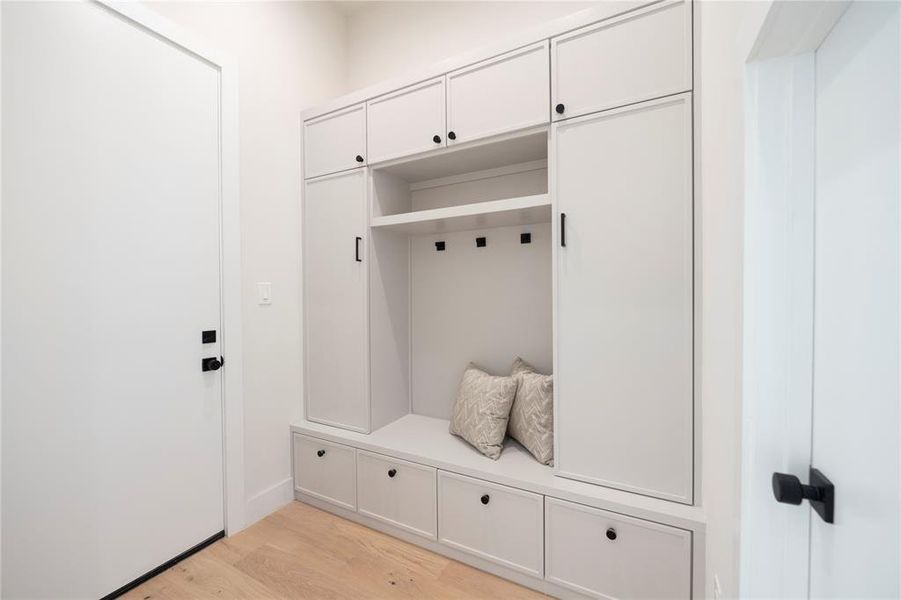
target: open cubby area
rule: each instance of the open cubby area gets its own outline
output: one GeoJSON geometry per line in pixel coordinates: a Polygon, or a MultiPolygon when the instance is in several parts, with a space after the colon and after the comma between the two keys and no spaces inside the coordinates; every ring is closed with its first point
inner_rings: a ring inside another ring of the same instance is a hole
{"type": "Polygon", "coordinates": [[[552,367],[552,293],[551,202],[548,194],[547,131],[542,131],[372,169],[370,175],[371,194],[370,321],[372,426],[374,430],[410,413],[448,420],[463,371],[470,361],[496,375],[506,375],[518,355],[548,374],[552,367]]]}
{"type": "Polygon", "coordinates": [[[448,419],[464,367],[471,361],[494,374],[507,375],[514,357],[520,356],[547,374],[551,371],[552,312],[550,226],[546,223],[528,227],[510,227],[453,233],[443,236],[419,236],[410,239],[411,279],[411,399],[413,413],[448,419]],[[529,232],[530,243],[521,243],[521,235],[529,232]],[[446,250],[436,251],[435,243],[444,242],[446,250]],[[484,238],[484,247],[477,246],[477,238],[484,238]]]}

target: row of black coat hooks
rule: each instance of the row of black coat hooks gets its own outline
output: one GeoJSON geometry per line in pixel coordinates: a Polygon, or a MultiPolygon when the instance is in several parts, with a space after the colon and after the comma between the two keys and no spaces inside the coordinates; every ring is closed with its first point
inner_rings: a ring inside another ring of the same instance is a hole
{"type": "MultiPolygon", "coordinates": [[[[520,233],[520,244],[531,244],[531,232],[520,233]]],[[[475,239],[477,247],[487,247],[487,237],[481,236],[475,239]]],[[[442,240],[443,241],[436,241],[435,244],[436,251],[446,251],[446,242],[442,240]]]]}

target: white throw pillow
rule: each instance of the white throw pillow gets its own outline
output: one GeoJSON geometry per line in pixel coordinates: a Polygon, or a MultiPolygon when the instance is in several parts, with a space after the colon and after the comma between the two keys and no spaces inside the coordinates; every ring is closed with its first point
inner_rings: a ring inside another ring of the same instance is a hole
{"type": "Polygon", "coordinates": [[[536,459],[543,464],[553,464],[553,376],[540,374],[529,364],[517,357],[512,366],[511,375],[518,383],[515,399],[509,417],[508,433],[534,455],[536,459]]]}
{"type": "Polygon", "coordinates": [[[498,459],[501,453],[506,432],[510,410],[516,393],[517,383],[512,377],[504,377],[492,376],[470,363],[464,373],[453,409],[449,432],[464,439],[485,455],[494,460],[498,459]]]}

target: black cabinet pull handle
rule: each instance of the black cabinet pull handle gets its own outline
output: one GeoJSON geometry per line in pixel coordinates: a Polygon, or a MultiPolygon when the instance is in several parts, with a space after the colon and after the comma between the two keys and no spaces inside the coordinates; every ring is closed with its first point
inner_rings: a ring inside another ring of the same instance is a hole
{"type": "Polygon", "coordinates": [[[480,500],[483,505],[487,505],[488,504],[490,500],[490,496],[487,494],[485,494],[481,496],[480,500]]]}
{"type": "Polygon", "coordinates": [[[434,143],[439,144],[441,143],[441,137],[437,134],[432,137],[434,143]]]}
{"type": "Polygon", "coordinates": [[[560,103],[558,103],[555,108],[556,113],[560,114],[564,114],[565,108],[564,104],[560,103]]]}
{"type": "Polygon", "coordinates": [[[456,138],[456,135],[454,131],[449,131],[447,135],[448,139],[453,140],[457,139],[456,138]]]}
{"type": "Polygon", "coordinates": [[[356,237],[355,238],[355,261],[358,262],[362,262],[362,260],[360,252],[360,243],[362,240],[362,238],[358,236],[356,237]]]}
{"type": "Polygon", "coordinates": [[[606,530],[606,535],[607,539],[613,541],[617,539],[617,533],[615,529],[611,527],[606,530]]]}
{"type": "Polygon", "coordinates": [[[359,163],[363,163],[364,161],[364,160],[363,156],[359,155],[356,155],[355,160],[359,163]]]}
{"type": "Polygon", "coordinates": [[[390,469],[389,469],[387,473],[390,479],[395,477],[397,473],[396,469],[392,468],[390,469]]]}
{"type": "Polygon", "coordinates": [[[560,239],[561,247],[566,247],[566,214],[561,212],[560,217],[560,239]]]}
{"type": "Polygon", "coordinates": [[[323,449],[321,449],[317,451],[317,456],[321,458],[322,457],[325,455],[325,450],[323,449]]]}

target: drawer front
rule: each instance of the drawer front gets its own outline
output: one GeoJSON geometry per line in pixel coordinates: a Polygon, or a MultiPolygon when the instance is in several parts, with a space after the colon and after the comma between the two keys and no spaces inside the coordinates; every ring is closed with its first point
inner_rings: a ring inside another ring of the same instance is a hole
{"type": "Polygon", "coordinates": [[[552,39],[552,116],[557,120],[642,101],[691,89],[691,8],[686,0],[674,0],[665,2],[552,39]]]}
{"type": "Polygon", "coordinates": [[[351,510],[356,510],[355,452],[354,448],[294,433],[293,451],[294,455],[294,472],[295,490],[351,510]]]}
{"type": "Polygon", "coordinates": [[[516,489],[446,472],[438,471],[439,513],[438,529],[440,542],[532,576],[541,577],[543,573],[543,496],[516,489]]]}
{"type": "Polygon", "coordinates": [[[358,156],[365,160],[366,148],[366,112],[364,103],[304,122],[304,178],[310,178],[363,166],[365,163],[357,160],[358,156]]]}
{"type": "Polygon", "coordinates": [[[367,104],[368,140],[369,163],[373,163],[445,147],[445,84],[443,76],[424,83],[412,86],[371,101],[367,104]]]}
{"type": "Polygon", "coordinates": [[[436,469],[364,451],[357,450],[357,483],[359,512],[368,516],[433,540],[437,538],[436,491],[436,469]]]}
{"type": "Polygon", "coordinates": [[[448,74],[447,108],[448,112],[448,145],[466,142],[488,136],[547,123],[549,119],[549,42],[545,41],[448,74]],[[452,131],[455,139],[449,139],[452,131]]]}
{"type": "Polygon", "coordinates": [[[638,599],[689,598],[691,594],[691,534],[687,531],[551,498],[546,498],[546,580],[597,598],[633,598],[638,599]]]}

